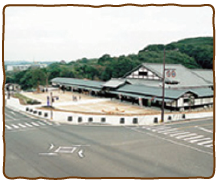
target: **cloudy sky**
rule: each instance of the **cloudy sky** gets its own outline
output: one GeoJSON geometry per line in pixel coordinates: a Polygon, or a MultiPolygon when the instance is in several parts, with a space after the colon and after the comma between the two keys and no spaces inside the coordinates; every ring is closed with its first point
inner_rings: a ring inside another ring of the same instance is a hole
{"type": "Polygon", "coordinates": [[[7,7],[5,11],[5,40],[4,44],[5,48],[5,60],[52,61],[57,61],[62,60],[70,61],[85,57],[88,58],[98,58],[106,53],[112,56],[126,55],[136,53],[145,47],[150,44],[165,44],[185,38],[203,36],[212,36],[212,9],[209,7],[190,8],[178,7],[132,7],[126,7],[117,8],[109,7],[104,8],[64,7],[7,7]]]}

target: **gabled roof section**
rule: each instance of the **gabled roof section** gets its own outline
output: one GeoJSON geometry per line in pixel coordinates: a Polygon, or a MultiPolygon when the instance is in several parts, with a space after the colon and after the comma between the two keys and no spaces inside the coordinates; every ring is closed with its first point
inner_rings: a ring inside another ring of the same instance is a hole
{"type": "Polygon", "coordinates": [[[126,81],[126,79],[118,79],[112,78],[112,79],[108,81],[102,85],[104,87],[117,88],[129,82],[126,81]]]}
{"type": "MultiPolygon", "coordinates": [[[[151,71],[160,78],[162,78],[161,72],[160,74],[157,70],[156,72],[155,70],[150,68],[149,66],[145,65],[144,64],[144,63],[140,65],[130,71],[123,76],[123,78],[125,78],[131,74],[133,72],[137,70],[142,67],[143,67],[149,70],[150,71],[151,71]]],[[[150,63],[145,63],[148,64],[150,63]]]]}

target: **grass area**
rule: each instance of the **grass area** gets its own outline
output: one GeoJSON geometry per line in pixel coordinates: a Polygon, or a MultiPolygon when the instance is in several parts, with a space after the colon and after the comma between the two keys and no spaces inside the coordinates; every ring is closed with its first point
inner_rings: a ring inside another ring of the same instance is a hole
{"type": "Polygon", "coordinates": [[[14,98],[18,98],[21,104],[24,105],[32,105],[38,104],[42,103],[38,101],[27,97],[19,93],[15,93],[13,96],[14,98]]]}

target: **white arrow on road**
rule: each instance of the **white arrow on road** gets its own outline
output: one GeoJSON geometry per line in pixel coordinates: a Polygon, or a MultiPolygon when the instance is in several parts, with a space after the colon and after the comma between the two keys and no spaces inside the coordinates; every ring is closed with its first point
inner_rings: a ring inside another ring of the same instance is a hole
{"type": "Polygon", "coordinates": [[[80,150],[78,153],[79,157],[81,158],[85,157],[83,153],[83,150],[80,150]]]}

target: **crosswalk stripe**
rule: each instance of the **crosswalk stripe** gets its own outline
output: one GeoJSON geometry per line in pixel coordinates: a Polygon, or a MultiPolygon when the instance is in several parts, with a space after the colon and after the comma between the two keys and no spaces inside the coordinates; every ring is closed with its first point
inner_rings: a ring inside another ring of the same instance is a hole
{"type": "Polygon", "coordinates": [[[18,125],[22,127],[22,128],[26,128],[27,127],[19,123],[18,125]]]}
{"type": "Polygon", "coordinates": [[[180,139],[187,138],[188,137],[198,135],[195,133],[190,133],[190,134],[179,136],[176,137],[176,139],[180,139]]]}
{"type": "Polygon", "coordinates": [[[210,139],[210,140],[198,143],[196,144],[201,145],[212,143],[213,140],[210,139]]]}
{"type": "Polygon", "coordinates": [[[153,132],[162,130],[166,129],[170,129],[170,127],[162,126],[158,127],[150,130],[154,131],[153,132]]]}
{"type": "Polygon", "coordinates": [[[39,126],[37,123],[33,122],[30,123],[35,126],[39,126]]]}
{"type": "Polygon", "coordinates": [[[200,138],[202,139],[198,139],[189,141],[190,143],[194,143],[199,141],[208,140],[212,138],[200,138]]]}
{"type": "Polygon", "coordinates": [[[44,126],[45,124],[41,122],[38,121],[37,123],[44,126]]]}
{"type": "Polygon", "coordinates": [[[197,135],[199,136],[195,136],[190,138],[185,138],[184,141],[186,141],[200,138],[205,137],[202,135],[197,135]]]}
{"type": "Polygon", "coordinates": [[[158,131],[157,133],[168,133],[173,132],[179,129],[175,128],[172,128],[174,129],[170,129],[162,131],[158,131]]]}
{"type": "Polygon", "coordinates": [[[4,126],[9,130],[13,129],[9,126],[7,125],[6,125],[4,126]]]}
{"type": "Polygon", "coordinates": [[[204,145],[204,147],[213,147],[213,144],[208,144],[210,145],[204,145]]]}
{"type": "Polygon", "coordinates": [[[16,125],[12,124],[11,126],[12,126],[17,129],[20,128],[16,125]]]}
{"type": "Polygon", "coordinates": [[[176,134],[176,132],[172,134],[170,134],[170,137],[174,137],[180,135],[189,134],[191,132],[186,132],[178,131],[176,134]]]}
{"type": "Polygon", "coordinates": [[[29,127],[33,127],[33,126],[27,123],[24,123],[25,125],[29,127]]]}

